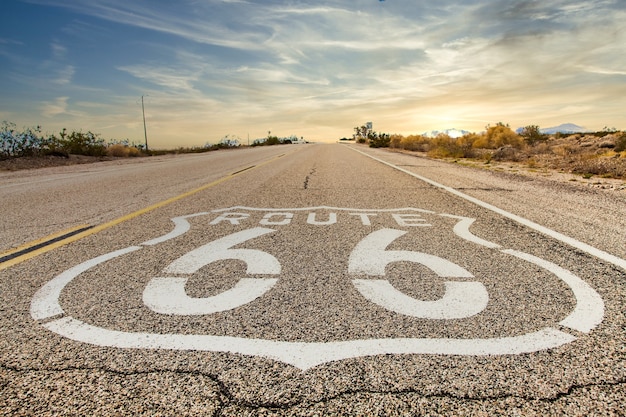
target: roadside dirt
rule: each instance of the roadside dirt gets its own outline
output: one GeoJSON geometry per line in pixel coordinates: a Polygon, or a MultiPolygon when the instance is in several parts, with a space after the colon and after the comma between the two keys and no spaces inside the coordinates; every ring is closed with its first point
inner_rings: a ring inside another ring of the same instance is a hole
{"type": "MultiPolygon", "coordinates": [[[[470,160],[456,161],[456,162],[476,168],[490,171],[503,172],[533,177],[539,177],[553,181],[612,191],[618,191],[626,193],[626,181],[621,179],[596,177],[573,173],[565,169],[558,169],[543,167],[530,167],[526,164],[521,162],[506,162],[490,161],[488,164],[482,161],[470,160]]],[[[455,160],[450,161],[455,163],[455,160]]]]}
{"type": "Polygon", "coordinates": [[[11,158],[13,159],[0,160],[0,171],[13,171],[33,169],[61,166],[92,163],[96,162],[113,160],[116,158],[110,157],[97,157],[78,155],[69,155],[69,157],[51,156],[31,157],[11,158]]]}
{"type": "MultiPolygon", "coordinates": [[[[626,192],[626,151],[619,150],[617,144],[624,140],[623,133],[619,132],[599,137],[592,134],[575,134],[567,136],[552,135],[545,141],[519,149],[507,146],[494,150],[478,149],[474,158],[442,158],[446,161],[485,170],[542,178],[554,181],[571,183],[585,187],[591,187],[605,190],[626,192]]],[[[396,149],[396,151],[416,154],[427,158],[426,152],[405,151],[396,149]]]]}
{"type": "MultiPolygon", "coordinates": [[[[559,161],[558,165],[553,167],[547,164],[541,165],[534,163],[529,164],[527,160],[523,161],[498,161],[493,159],[489,160],[466,158],[442,158],[447,162],[460,164],[466,166],[487,171],[502,172],[514,175],[520,175],[530,177],[542,178],[548,180],[563,183],[567,183],[587,188],[592,188],[610,191],[616,191],[626,194],[626,180],[619,178],[606,178],[599,176],[591,176],[573,172],[575,168],[574,163],[568,164],[566,159],[559,161]]],[[[414,155],[425,158],[430,158],[426,152],[420,152],[395,149],[388,149],[391,151],[414,155]]]]}

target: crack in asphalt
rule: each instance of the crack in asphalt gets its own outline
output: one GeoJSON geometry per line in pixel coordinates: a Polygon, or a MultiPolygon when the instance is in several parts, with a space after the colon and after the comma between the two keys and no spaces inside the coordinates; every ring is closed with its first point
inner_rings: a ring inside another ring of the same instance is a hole
{"type": "MultiPolygon", "coordinates": [[[[212,381],[217,387],[216,398],[218,402],[216,416],[221,416],[226,407],[233,406],[251,410],[266,409],[272,411],[287,411],[296,407],[307,407],[327,403],[356,395],[395,395],[399,396],[411,394],[418,394],[424,399],[447,399],[472,402],[491,401],[499,401],[509,399],[517,399],[523,401],[540,401],[548,404],[557,402],[572,395],[578,390],[583,390],[589,388],[615,387],[626,384],[626,376],[613,381],[607,381],[599,383],[573,384],[566,390],[549,397],[540,397],[528,395],[511,394],[478,396],[464,395],[457,395],[450,393],[443,393],[424,394],[418,389],[377,390],[360,389],[346,390],[336,394],[314,400],[308,400],[304,399],[280,403],[273,401],[251,401],[239,398],[233,394],[227,383],[223,382],[217,375],[200,371],[173,369],[156,369],[140,371],[124,371],[101,367],[77,367],[51,368],[23,368],[1,364],[0,370],[15,372],[25,374],[31,372],[70,372],[75,371],[92,372],[97,371],[122,376],[162,374],[187,375],[205,377],[212,381]]],[[[0,387],[4,388],[11,383],[7,379],[0,387]]]]}
{"type": "MultiPolygon", "coordinates": [[[[595,387],[613,387],[626,384],[626,380],[598,383],[581,384],[581,385],[576,384],[569,387],[567,391],[559,393],[552,397],[543,398],[513,394],[507,395],[481,396],[458,395],[442,393],[434,394],[422,394],[421,398],[427,399],[431,398],[446,399],[451,399],[465,401],[496,401],[511,398],[519,399],[525,401],[540,401],[550,403],[556,402],[571,395],[576,390],[595,387]]],[[[233,402],[239,405],[245,405],[252,409],[260,408],[277,409],[283,410],[292,408],[295,406],[320,404],[359,394],[369,394],[373,395],[380,394],[403,395],[410,394],[420,394],[419,390],[406,389],[389,391],[379,391],[363,389],[361,390],[347,390],[336,395],[327,397],[314,401],[308,401],[304,400],[287,404],[251,404],[247,401],[243,401],[234,399],[233,402]]]]}
{"type": "Polygon", "coordinates": [[[308,189],[310,178],[316,173],[316,169],[317,168],[313,167],[309,174],[305,177],[303,188],[304,190],[308,189]]]}

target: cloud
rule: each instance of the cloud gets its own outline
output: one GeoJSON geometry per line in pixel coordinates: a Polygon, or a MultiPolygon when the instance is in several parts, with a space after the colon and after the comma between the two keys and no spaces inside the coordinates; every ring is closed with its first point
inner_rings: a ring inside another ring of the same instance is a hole
{"type": "MultiPolygon", "coordinates": [[[[499,121],[516,123],[516,119],[580,116],[580,108],[605,110],[607,102],[626,104],[615,95],[624,90],[624,59],[626,3],[620,0],[556,0],[548,2],[536,0],[442,0],[435,2],[309,0],[287,1],[214,0],[167,2],[112,0],[75,1],[69,0],[27,0],[33,3],[70,10],[71,19],[53,39],[45,73],[36,84],[49,89],[47,97],[60,97],[46,102],[47,115],[67,114],[68,96],[74,108],[95,98],[77,98],[80,87],[74,81],[88,79],[79,63],[71,61],[81,51],[68,41],[72,39],[90,44],[119,42],[119,52],[103,51],[97,71],[110,77],[97,84],[104,92],[98,97],[125,96],[131,108],[140,95],[149,94],[151,124],[167,122],[224,129],[229,126],[262,125],[275,131],[277,126],[314,132],[321,126],[350,131],[353,125],[376,118],[379,129],[406,132],[448,128],[441,121],[470,130],[483,128],[486,123],[499,121]]],[[[7,44],[0,43],[0,55],[7,49],[7,44]]],[[[109,117],[122,119],[120,110],[109,117]]]]}
{"type": "Polygon", "coordinates": [[[161,87],[171,90],[188,93],[194,91],[194,84],[198,79],[198,75],[192,71],[170,67],[156,67],[148,65],[136,65],[132,66],[127,66],[117,67],[118,70],[126,72],[139,79],[144,80],[161,87]]]}
{"type": "Polygon", "coordinates": [[[61,59],[65,58],[67,54],[67,48],[64,46],[54,41],[51,45],[52,54],[53,58],[58,60],[61,59]]]}
{"type": "Polygon", "coordinates": [[[71,65],[67,65],[60,69],[56,72],[57,76],[54,82],[61,85],[65,85],[70,84],[72,80],[75,73],[75,67],[71,65]]]}
{"type": "Polygon", "coordinates": [[[601,68],[593,66],[584,66],[584,65],[580,68],[585,71],[593,74],[610,75],[626,75],[626,70],[618,70],[605,68],[601,68]]]}
{"type": "Polygon", "coordinates": [[[67,110],[69,97],[58,97],[55,101],[51,102],[44,102],[42,108],[42,116],[49,118],[68,113],[67,110]]]}

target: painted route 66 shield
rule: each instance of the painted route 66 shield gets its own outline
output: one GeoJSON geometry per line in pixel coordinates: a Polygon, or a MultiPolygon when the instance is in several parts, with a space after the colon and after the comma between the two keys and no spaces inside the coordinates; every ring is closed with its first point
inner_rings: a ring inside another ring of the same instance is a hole
{"type": "Polygon", "coordinates": [[[321,207],[271,209],[267,208],[234,207],[173,217],[173,229],[165,235],[109,252],[74,266],[49,281],[33,297],[30,315],[48,330],[80,342],[118,348],[215,351],[266,357],[290,364],[304,370],[331,361],[377,354],[503,355],[546,350],[575,341],[577,332],[589,333],[603,320],[604,302],[591,286],[558,264],[515,248],[508,248],[471,231],[476,219],[412,208],[390,209],[360,209],[321,207]],[[539,281],[551,291],[537,291],[539,281]]]}

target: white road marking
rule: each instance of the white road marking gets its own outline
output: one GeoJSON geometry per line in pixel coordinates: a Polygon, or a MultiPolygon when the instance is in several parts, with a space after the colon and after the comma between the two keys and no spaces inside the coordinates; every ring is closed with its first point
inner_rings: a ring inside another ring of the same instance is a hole
{"type": "Polygon", "coordinates": [[[185,287],[188,277],[158,277],[152,279],[145,288],[143,294],[143,302],[149,308],[159,314],[178,315],[204,315],[231,310],[249,303],[260,297],[268,291],[277,283],[278,279],[264,279],[244,278],[238,281],[234,287],[217,295],[203,298],[195,298],[187,295],[185,287]]]}
{"type": "MultiPolygon", "coordinates": [[[[157,313],[175,315],[204,315],[233,309],[249,303],[263,295],[276,284],[277,279],[241,279],[233,288],[215,296],[197,298],[188,296],[185,289],[189,277],[153,277],[143,291],[143,300],[145,305],[157,313]]],[[[191,251],[177,259],[165,268],[164,272],[170,274],[193,274],[203,267],[211,263],[222,260],[239,260],[247,263],[247,274],[280,274],[281,266],[278,260],[273,256],[263,251],[250,249],[232,249],[231,247],[275,231],[267,228],[255,228],[237,232],[211,242],[191,251]]],[[[176,224],[179,229],[187,227],[176,224]]]]}
{"type": "Polygon", "coordinates": [[[142,249],[138,246],[132,246],[120,250],[108,253],[84,262],[65,271],[48,282],[40,289],[35,294],[31,302],[30,312],[32,317],[36,320],[42,320],[59,315],[65,314],[59,303],[60,293],[75,277],[92,268],[97,265],[122,255],[142,249]]]}
{"type": "Polygon", "coordinates": [[[501,246],[497,244],[483,239],[478,237],[471,233],[469,229],[476,219],[459,216],[452,215],[448,214],[440,214],[440,216],[448,217],[450,218],[459,219],[460,221],[454,226],[453,231],[456,235],[468,241],[490,248],[500,248],[501,246]]]}
{"type": "Polygon", "coordinates": [[[415,262],[423,265],[442,277],[473,278],[472,274],[460,266],[440,257],[421,252],[411,251],[385,250],[393,241],[406,234],[406,231],[391,229],[382,229],[371,233],[359,242],[350,254],[349,261],[348,272],[352,274],[364,274],[378,276],[384,276],[386,267],[389,263],[402,261],[415,262]]]}
{"type": "Polygon", "coordinates": [[[315,212],[308,214],[307,223],[313,225],[327,225],[336,224],[337,222],[337,217],[336,213],[329,213],[328,218],[326,221],[317,220],[315,212]]]}
{"type": "Polygon", "coordinates": [[[488,294],[483,284],[478,282],[460,282],[448,281],[444,282],[446,290],[444,295],[441,299],[434,301],[428,301],[418,300],[401,292],[392,286],[388,280],[376,280],[354,279],[353,283],[360,293],[367,299],[374,303],[391,311],[408,316],[427,319],[461,319],[470,317],[480,313],[486,308],[489,300],[488,294]]]}
{"type": "Polygon", "coordinates": [[[529,254],[514,250],[509,249],[501,251],[525,260],[547,270],[557,276],[570,287],[576,299],[576,306],[573,312],[564,319],[559,324],[584,333],[588,333],[594,328],[602,322],[604,314],[604,302],[597,292],[584,281],[567,270],[553,263],[529,254]]]}
{"type": "MultiPolygon", "coordinates": [[[[354,279],[353,283],[360,293],[368,300],[391,311],[408,316],[430,319],[457,319],[470,317],[479,313],[485,309],[488,303],[489,297],[485,286],[479,282],[459,282],[449,281],[445,282],[446,291],[443,297],[435,301],[428,301],[418,300],[399,291],[386,280],[376,280],[354,279]]],[[[349,260],[348,272],[352,274],[363,274],[384,277],[387,265],[394,262],[407,261],[423,265],[441,277],[452,278],[474,278],[471,273],[458,265],[440,257],[416,251],[394,251],[386,249],[393,241],[406,234],[406,230],[382,229],[371,233],[359,242],[350,255],[349,260]]]]}
{"type": "Polygon", "coordinates": [[[281,265],[275,257],[263,251],[250,249],[231,249],[231,247],[252,239],[266,234],[275,232],[275,230],[266,228],[255,228],[241,231],[211,242],[191,251],[173,262],[164,271],[169,274],[191,274],[198,271],[202,267],[216,261],[232,259],[244,261],[247,265],[247,274],[280,274],[281,270],[281,265]]]}
{"type": "Polygon", "coordinates": [[[187,232],[190,228],[190,224],[186,219],[204,215],[209,214],[205,212],[201,212],[190,215],[177,217],[171,219],[175,226],[173,230],[165,235],[142,243],[141,245],[150,246],[159,244],[177,237],[182,235],[187,232]]]}
{"type": "MultiPolygon", "coordinates": [[[[492,355],[521,354],[558,347],[576,340],[575,336],[550,327],[515,336],[492,338],[413,338],[363,339],[328,342],[295,342],[197,334],[166,334],[118,331],[94,326],[67,316],[59,318],[64,312],[59,303],[61,292],[72,280],[95,266],[124,255],[140,250],[142,246],[131,246],[86,261],[58,275],[42,287],[32,298],[30,313],[34,320],[48,320],[40,324],[53,332],[77,341],[103,346],[123,348],[218,351],[266,357],[288,363],[304,370],[327,362],[370,355],[387,354],[492,355]]],[[[406,233],[400,230],[382,229],[367,236],[355,248],[349,259],[350,274],[384,275],[386,266],[391,262],[407,261],[420,263],[439,275],[457,278],[474,278],[470,272],[449,261],[432,255],[411,251],[385,250],[393,241],[406,233]]],[[[249,249],[231,249],[236,245],[276,231],[272,229],[254,228],[232,234],[195,249],[171,263],[164,271],[169,273],[191,274],[215,260],[236,259],[247,262],[247,273],[278,274],[282,271],[278,260],[266,252],[249,249]]],[[[588,284],[568,271],[555,264],[522,252],[506,249],[501,252],[530,262],[553,273],[572,289],[576,302],[575,310],[558,324],[583,332],[589,332],[603,320],[604,304],[601,298],[588,284]]],[[[475,282],[445,282],[448,300],[441,309],[446,318],[454,318],[448,312],[457,309],[462,297],[464,304],[476,304],[483,309],[488,300],[487,293],[459,288],[459,284],[482,284],[475,282]]],[[[259,292],[269,290],[278,280],[244,279],[232,289],[222,294],[221,309],[233,307],[237,299],[253,300],[259,292]]],[[[404,302],[388,282],[372,291],[382,280],[368,280],[354,279],[356,287],[370,286],[370,293],[377,292],[390,299],[382,302],[392,310],[404,302]]],[[[164,300],[166,291],[177,300],[175,310],[189,301],[184,291],[185,276],[180,281],[167,283],[159,296],[164,300]]],[[[459,218],[455,233],[467,241],[496,249],[500,247],[476,237],[468,231],[473,219],[459,218]]],[[[178,221],[173,231],[157,239],[162,242],[189,230],[185,221],[178,221]]],[[[360,213],[411,211],[424,212],[418,209],[362,210],[357,209],[336,209],[360,213]]],[[[402,314],[416,311],[413,300],[399,310],[402,314]]],[[[184,219],[209,213],[198,213],[194,215],[178,217],[184,219]]],[[[211,211],[218,214],[229,209],[211,211]]],[[[277,208],[269,212],[285,212],[277,208]]]]}
{"type": "Polygon", "coordinates": [[[573,342],[576,337],[549,327],[538,331],[518,336],[488,339],[399,338],[339,341],[323,343],[319,342],[307,343],[222,336],[183,334],[161,334],[117,331],[93,326],[68,316],[46,323],[41,324],[47,329],[75,341],[101,346],[135,349],[159,349],[221,352],[264,357],[290,364],[304,371],[318,365],[333,361],[374,355],[391,354],[469,355],[473,356],[492,355],[511,355],[534,352],[558,347],[573,342]]]}

